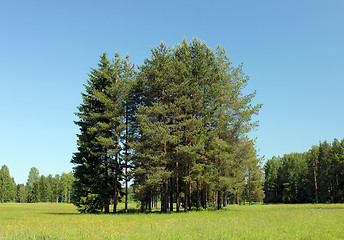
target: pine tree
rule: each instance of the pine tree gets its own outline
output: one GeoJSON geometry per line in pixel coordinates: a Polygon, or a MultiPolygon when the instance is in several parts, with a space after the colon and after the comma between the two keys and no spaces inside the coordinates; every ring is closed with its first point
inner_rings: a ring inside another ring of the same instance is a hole
{"type": "Polygon", "coordinates": [[[32,203],[34,203],[39,202],[40,198],[39,186],[39,182],[40,178],[39,171],[36,167],[32,167],[30,170],[28,177],[28,178],[25,189],[26,190],[27,202],[32,203]]]}
{"type": "Polygon", "coordinates": [[[260,160],[258,159],[256,151],[254,147],[254,143],[252,141],[248,141],[250,142],[247,142],[247,150],[245,159],[244,164],[245,172],[246,188],[249,205],[253,202],[261,202],[264,198],[265,197],[263,189],[263,172],[260,165],[260,160]]]}
{"type": "Polygon", "coordinates": [[[332,141],[331,152],[332,164],[331,171],[333,191],[332,196],[334,202],[343,202],[344,200],[344,147],[344,139],[341,141],[336,140],[338,139],[334,139],[333,143],[332,141]]]}
{"type": "Polygon", "coordinates": [[[37,200],[40,202],[47,202],[47,181],[45,176],[43,175],[41,175],[39,181],[39,197],[41,197],[37,200]]]}
{"type": "Polygon", "coordinates": [[[161,192],[161,212],[168,212],[168,192],[169,180],[171,173],[168,167],[170,164],[171,154],[169,145],[173,140],[171,133],[173,128],[169,105],[171,101],[170,85],[173,85],[173,75],[171,70],[172,56],[171,51],[163,42],[160,46],[152,50],[152,59],[146,59],[145,63],[141,68],[140,80],[143,84],[144,91],[144,106],[139,108],[139,112],[137,116],[141,133],[141,141],[135,145],[138,160],[136,163],[136,175],[140,178],[146,179],[136,188],[137,192],[141,192],[143,198],[140,199],[142,205],[150,204],[152,198],[152,194],[146,194],[142,192],[161,192]],[[141,173],[145,176],[140,176],[141,173]]]}
{"type": "Polygon", "coordinates": [[[221,208],[222,192],[224,201],[230,185],[234,185],[231,176],[232,167],[236,165],[240,174],[240,189],[244,184],[244,170],[241,162],[233,163],[234,159],[232,155],[236,145],[245,138],[247,133],[257,124],[252,122],[252,115],[257,114],[261,106],[249,104],[256,93],[245,95],[241,92],[246,85],[249,78],[242,72],[242,66],[233,68],[223,49],[219,47],[215,54],[204,42],[195,39],[189,44],[184,38],[182,43],[171,50],[163,44],[153,49],[151,58],[140,68],[139,79],[143,86],[142,105],[137,116],[140,131],[140,139],[134,146],[136,155],[135,174],[135,183],[136,195],[141,202],[143,211],[157,192],[161,192],[162,212],[168,212],[168,204],[173,211],[173,199],[176,200],[177,211],[180,211],[181,195],[184,202],[184,211],[189,211],[194,204],[199,211],[201,204],[206,209],[208,192],[217,190],[217,197],[218,207],[221,208]]]}
{"type": "Polygon", "coordinates": [[[135,93],[137,85],[136,80],[136,75],[135,66],[129,62],[129,55],[127,55],[126,60],[121,62],[122,64],[123,72],[121,84],[121,89],[123,94],[122,98],[124,111],[123,112],[123,124],[125,128],[122,134],[121,139],[123,146],[124,170],[123,175],[125,183],[125,213],[128,213],[128,198],[129,192],[128,185],[131,178],[130,168],[132,161],[132,149],[130,143],[134,141],[135,135],[137,131],[135,114],[136,115],[138,104],[139,99],[136,99],[136,95],[135,93]]]}
{"type": "Polygon", "coordinates": [[[331,161],[330,154],[331,148],[330,144],[326,141],[323,142],[319,144],[318,161],[318,178],[319,202],[325,203],[327,202],[331,202],[331,194],[332,192],[330,176],[331,161]]]}

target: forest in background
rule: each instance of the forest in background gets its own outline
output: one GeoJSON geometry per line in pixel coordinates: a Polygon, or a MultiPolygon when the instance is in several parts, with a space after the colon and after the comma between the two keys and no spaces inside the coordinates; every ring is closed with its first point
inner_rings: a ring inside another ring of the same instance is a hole
{"type": "Polygon", "coordinates": [[[316,145],[306,152],[302,153],[294,153],[286,154],[281,157],[274,157],[266,162],[264,168],[265,176],[264,185],[265,197],[264,202],[269,203],[344,203],[344,139],[339,141],[335,138],[331,144],[326,141],[322,142],[317,146],[316,145]]]}
{"type": "Polygon", "coordinates": [[[3,203],[8,202],[27,203],[48,202],[52,202],[71,203],[72,199],[72,188],[74,180],[73,172],[51,175],[50,173],[48,176],[40,175],[39,170],[35,167],[31,167],[26,184],[16,184],[14,180],[10,175],[10,171],[6,165],[3,165],[0,171],[0,202],[3,203]]]}

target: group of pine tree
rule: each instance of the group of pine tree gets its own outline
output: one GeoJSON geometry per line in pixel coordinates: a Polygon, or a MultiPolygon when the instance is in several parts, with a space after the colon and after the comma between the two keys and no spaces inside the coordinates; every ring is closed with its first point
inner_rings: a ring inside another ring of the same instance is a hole
{"type": "Polygon", "coordinates": [[[335,138],[332,144],[325,141],[320,143],[318,146],[313,146],[309,151],[302,153],[296,153],[286,154],[282,157],[274,157],[266,162],[264,167],[265,175],[265,180],[264,189],[266,196],[263,202],[272,203],[344,203],[344,139],[339,141],[335,138]]]}
{"type": "Polygon", "coordinates": [[[73,187],[74,177],[72,172],[67,173],[57,174],[53,177],[50,173],[48,176],[40,175],[38,169],[35,167],[31,167],[26,184],[16,184],[14,180],[10,175],[9,168],[4,164],[0,170],[0,203],[12,202],[23,203],[48,202],[59,202],[70,203],[72,200],[73,192],[73,187]]]}
{"type": "Polygon", "coordinates": [[[259,201],[264,198],[263,187],[263,174],[253,141],[246,135],[258,124],[251,118],[257,114],[261,105],[251,104],[256,92],[244,94],[249,78],[243,71],[243,66],[234,67],[222,48],[218,46],[214,52],[205,43],[197,39],[188,42],[184,39],[181,43],[172,48],[163,43],[151,49],[151,57],[145,59],[143,65],[137,67],[129,61],[129,57],[122,59],[117,52],[113,60],[109,60],[105,52],[101,57],[97,68],[91,70],[83,95],[83,100],[76,113],[79,119],[75,123],[81,128],[78,137],[78,151],[74,154],[71,162],[75,164],[74,169],[74,201],[80,212],[110,212],[110,206],[116,213],[118,201],[124,197],[126,213],[127,207],[128,185],[133,185],[135,199],[140,203],[141,211],[149,210],[160,202],[162,212],[177,211],[186,211],[214,206],[219,209],[229,203],[259,201]]]}

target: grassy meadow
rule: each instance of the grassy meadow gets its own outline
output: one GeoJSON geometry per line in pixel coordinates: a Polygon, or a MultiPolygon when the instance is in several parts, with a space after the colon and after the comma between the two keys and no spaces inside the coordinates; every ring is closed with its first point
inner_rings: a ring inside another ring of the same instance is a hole
{"type": "MultiPolygon", "coordinates": [[[[53,204],[49,203],[27,204],[16,204],[0,204],[0,239],[344,239],[344,204],[322,205],[305,204],[301,205],[273,205],[229,206],[220,211],[214,211],[210,210],[197,212],[160,214],[160,213],[141,214],[137,213],[110,215],[91,215],[79,214],[74,206],[70,204],[53,204]]],[[[135,203],[129,207],[136,208],[135,203]]]]}

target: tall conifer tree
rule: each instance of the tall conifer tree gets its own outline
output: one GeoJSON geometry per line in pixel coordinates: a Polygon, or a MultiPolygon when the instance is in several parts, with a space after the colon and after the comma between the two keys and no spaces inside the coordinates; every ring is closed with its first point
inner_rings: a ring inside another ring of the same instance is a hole
{"type": "Polygon", "coordinates": [[[15,195],[16,186],[13,178],[11,178],[9,170],[7,166],[5,165],[3,165],[0,170],[0,202],[2,203],[7,202],[14,201],[15,195]]]}
{"type": "Polygon", "coordinates": [[[123,61],[117,53],[113,62],[109,61],[105,53],[101,57],[97,69],[92,69],[89,80],[85,86],[86,92],[83,96],[83,103],[79,106],[77,116],[81,119],[75,123],[80,127],[81,134],[79,135],[78,148],[78,152],[74,154],[72,162],[76,164],[75,171],[76,204],[81,212],[98,212],[103,210],[108,213],[111,200],[113,200],[114,206],[113,211],[116,212],[116,208],[121,189],[120,181],[122,177],[122,159],[120,139],[122,133],[125,128],[123,122],[124,110],[125,108],[124,103],[126,80],[126,71],[132,70],[132,65],[128,61],[123,61]],[[130,65],[130,69],[128,70],[128,64],[130,65]]]}

